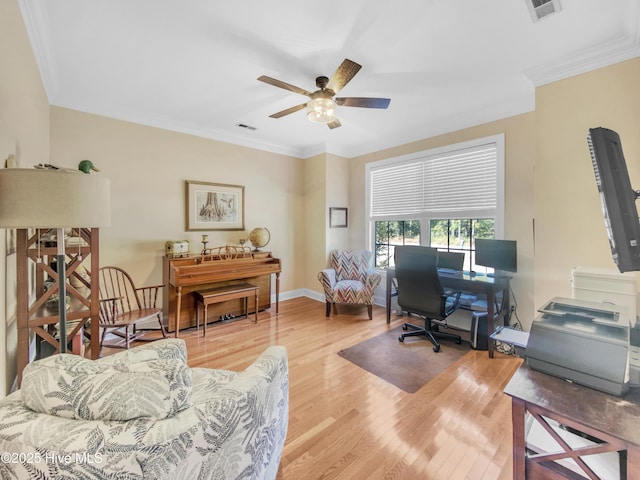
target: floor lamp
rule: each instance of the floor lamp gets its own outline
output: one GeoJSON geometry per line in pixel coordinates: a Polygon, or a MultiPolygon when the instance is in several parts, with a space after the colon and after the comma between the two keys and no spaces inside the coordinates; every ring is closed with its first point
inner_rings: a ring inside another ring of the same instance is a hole
{"type": "Polygon", "coordinates": [[[0,228],[12,228],[57,229],[56,241],[57,245],[57,261],[60,352],[65,353],[67,349],[66,332],[66,261],[64,228],[93,228],[109,226],[111,214],[110,183],[108,179],[99,175],[88,175],[81,172],[32,169],[7,168],[0,170],[0,228]]]}

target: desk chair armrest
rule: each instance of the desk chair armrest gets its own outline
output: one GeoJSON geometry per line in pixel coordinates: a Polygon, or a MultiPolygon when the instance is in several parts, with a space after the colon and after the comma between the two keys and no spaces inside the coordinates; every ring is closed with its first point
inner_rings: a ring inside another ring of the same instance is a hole
{"type": "Polygon", "coordinates": [[[446,290],[442,297],[443,302],[442,304],[444,317],[449,315],[459,308],[460,299],[462,292],[460,291],[446,290]]]}

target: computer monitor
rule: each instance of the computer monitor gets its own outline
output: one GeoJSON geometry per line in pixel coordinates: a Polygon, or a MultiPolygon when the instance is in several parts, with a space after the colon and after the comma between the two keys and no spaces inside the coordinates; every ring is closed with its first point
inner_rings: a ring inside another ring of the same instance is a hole
{"type": "Polygon", "coordinates": [[[463,270],[465,257],[465,252],[454,252],[438,251],[438,261],[437,265],[439,269],[459,272],[463,270]]]}
{"type": "Polygon", "coordinates": [[[475,239],[475,264],[482,266],[491,267],[498,271],[517,272],[517,242],[512,240],[482,239],[475,239]]]}
{"type": "Polygon", "coordinates": [[[604,217],[605,224],[613,259],[620,272],[635,271],[640,270],[640,222],[635,202],[640,194],[632,188],[619,136],[616,132],[602,127],[589,129],[588,140],[592,162],[604,217]]]}

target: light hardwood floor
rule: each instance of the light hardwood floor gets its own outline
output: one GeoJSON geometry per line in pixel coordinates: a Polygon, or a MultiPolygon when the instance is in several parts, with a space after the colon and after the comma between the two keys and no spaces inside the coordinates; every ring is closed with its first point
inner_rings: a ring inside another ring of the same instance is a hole
{"type": "MultiPolygon", "coordinates": [[[[414,394],[409,394],[363,370],[338,355],[338,351],[401,325],[402,317],[394,317],[390,326],[386,325],[384,308],[374,307],[374,320],[368,320],[365,309],[339,310],[339,315],[325,319],[324,304],[306,297],[281,302],[279,316],[275,310],[260,312],[258,325],[243,318],[227,324],[210,325],[205,339],[193,329],[182,331],[180,337],[186,339],[190,365],[235,370],[244,370],[268,345],[279,344],[288,348],[290,375],[290,408],[289,427],[278,480],[342,479],[387,479],[506,480],[512,478],[512,439],[510,399],[501,391],[520,364],[520,359],[497,352],[494,359],[489,359],[487,353],[470,350],[462,359],[414,394]]],[[[432,347],[424,340],[426,349],[432,347]]]]}

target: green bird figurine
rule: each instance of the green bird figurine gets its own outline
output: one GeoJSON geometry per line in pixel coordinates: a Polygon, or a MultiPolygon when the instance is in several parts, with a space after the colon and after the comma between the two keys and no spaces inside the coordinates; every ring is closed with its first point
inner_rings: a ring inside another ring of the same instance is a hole
{"type": "Polygon", "coordinates": [[[93,164],[90,160],[83,160],[78,164],[78,169],[85,173],[85,174],[89,174],[91,170],[96,171],[100,171],[93,164]]]}

